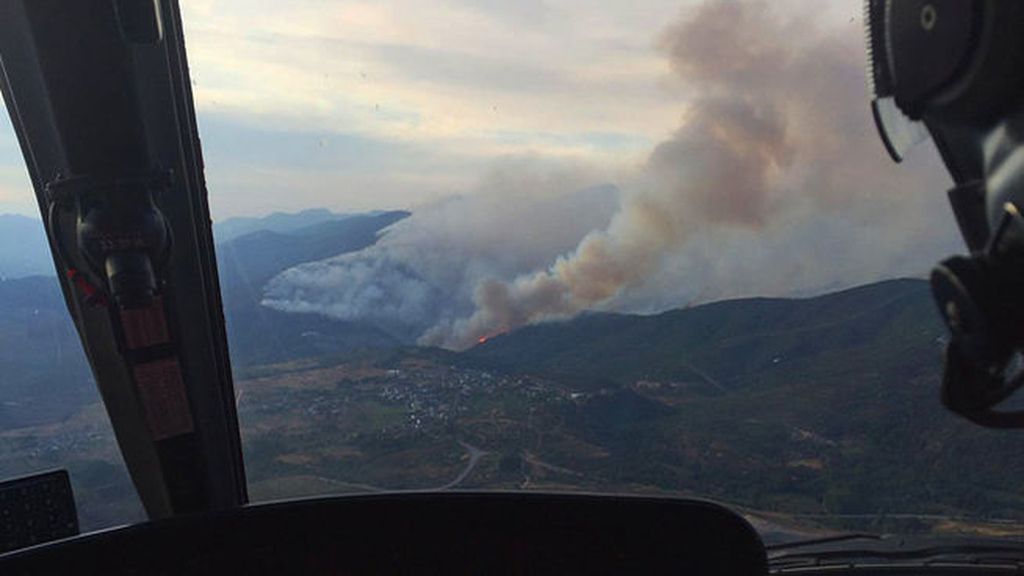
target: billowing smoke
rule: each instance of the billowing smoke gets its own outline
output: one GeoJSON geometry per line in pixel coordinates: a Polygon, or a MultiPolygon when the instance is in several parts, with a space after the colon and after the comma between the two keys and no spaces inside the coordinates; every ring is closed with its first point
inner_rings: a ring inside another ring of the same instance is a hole
{"type": "Polygon", "coordinates": [[[341,319],[370,321],[398,336],[415,339],[427,329],[473,311],[473,293],[478,283],[488,278],[512,279],[520,274],[543,267],[559,255],[571,250],[585,234],[596,228],[604,228],[618,208],[618,191],[610,186],[593,186],[602,179],[586,167],[556,165],[539,158],[507,159],[494,166],[475,191],[415,211],[414,215],[391,226],[375,245],[365,250],[291,268],[278,276],[265,289],[263,304],[286,311],[318,313],[341,319]]]}
{"type": "MultiPolygon", "coordinates": [[[[879,193],[905,193],[896,181],[882,181],[873,177],[885,162],[867,114],[861,48],[858,35],[817,29],[810,19],[775,14],[766,1],[706,2],[664,33],[660,43],[670,58],[672,68],[691,90],[692,107],[672,139],[658,145],[608,228],[590,233],[571,254],[558,258],[550,268],[506,282],[490,281],[480,284],[474,297],[478,309],[470,316],[427,333],[425,342],[461,348],[491,334],[546,319],[568,316],[599,306],[648,281],[695,234],[726,227],[758,231],[748,239],[757,243],[801,209],[801,204],[810,204],[816,218],[827,219],[844,210],[854,210],[879,193]]],[[[793,252],[805,248],[794,242],[793,252]]]]}
{"type": "MultiPolygon", "coordinates": [[[[373,251],[288,271],[272,283],[267,296],[271,306],[364,318],[390,308],[366,306],[374,294],[398,295],[414,288],[425,297],[409,296],[424,329],[420,342],[459,349],[515,327],[595,309],[655,310],[692,301],[755,293],[784,294],[925,271],[932,259],[955,246],[956,236],[940,191],[948,185],[940,165],[932,159],[899,168],[889,165],[868,113],[859,22],[827,26],[763,0],[707,2],[691,10],[661,35],[658,44],[667,56],[689,109],[672,137],[655,148],[638,172],[619,179],[619,208],[612,216],[583,202],[563,202],[553,218],[515,234],[503,229],[498,238],[481,238],[481,230],[464,231],[471,217],[487,229],[520,203],[466,199],[439,206],[396,226],[373,251]],[[389,269],[413,270],[423,282],[399,288],[378,270],[363,281],[364,260],[389,269]]],[[[535,190],[531,219],[547,212],[548,196],[558,191],[586,189],[586,180],[544,177],[537,184],[532,166],[520,164],[504,170],[498,197],[520,198],[524,189],[535,190]]]]}

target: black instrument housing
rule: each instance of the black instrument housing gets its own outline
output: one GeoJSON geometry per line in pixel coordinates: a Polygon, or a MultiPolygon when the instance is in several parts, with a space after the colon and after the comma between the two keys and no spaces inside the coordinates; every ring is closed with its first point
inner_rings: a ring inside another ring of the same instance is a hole
{"type": "Polygon", "coordinates": [[[0,574],[307,574],[680,574],[736,576],[767,573],[766,551],[757,533],[746,520],[722,506],[704,501],[669,498],[526,493],[439,492],[381,494],[313,499],[252,506],[230,511],[177,517],[84,536],[0,556],[0,574]]]}

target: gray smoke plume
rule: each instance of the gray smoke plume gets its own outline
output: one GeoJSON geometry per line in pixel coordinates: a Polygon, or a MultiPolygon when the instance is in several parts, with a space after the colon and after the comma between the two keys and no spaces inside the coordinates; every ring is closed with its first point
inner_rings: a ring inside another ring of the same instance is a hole
{"type": "Polygon", "coordinates": [[[498,178],[503,194],[515,199],[527,188],[542,191],[526,220],[546,216],[546,193],[565,200],[554,216],[518,233],[499,232],[487,238],[497,216],[524,209],[518,202],[461,200],[398,224],[378,246],[365,253],[295,269],[273,281],[267,303],[285,309],[316,311],[342,317],[363,317],[400,311],[366,305],[367,295],[417,293],[386,301],[406,299],[424,329],[420,343],[462,349],[484,338],[527,324],[566,317],[591,309],[653,311],[690,302],[753,294],[790,294],[924,271],[933,260],[956,246],[956,233],[941,192],[948,185],[941,165],[927,155],[903,167],[892,166],[874,132],[864,81],[862,37],[858,21],[846,27],[827,26],[763,0],[709,1],[687,12],[661,35],[658,44],[668,58],[689,109],[672,137],[655,147],[643,167],[619,181],[619,209],[611,215],[555,192],[586,188],[586,180],[543,177],[539,186],[528,165],[511,166],[498,178]],[[412,271],[422,281],[396,287],[383,270],[362,274],[374,266],[412,271]],[[463,230],[471,218],[481,220],[483,229],[463,230]]]}
{"type": "MultiPolygon", "coordinates": [[[[809,205],[816,219],[830,218],[830,213],[863,209],[864,200],[882,193],[901,194],[899,178],[886,182],[874,177],[884,162],[867,114],[860,35],[817,29],[811,19],[777,14],[766,1],[705,2],[664,33],[660,41],[673,69],[689,88],[692,106],[673,138],[657,146],[608,228],[590,233],[573,252],[557,259],[548,269],[508,281],[490,280],[481,283],[473,297],[478,309],[468,317],[433,328],[422,341],[457,348],[469,346],[479,339],[529,323],[574,315],[580,311],[603,306],[646,284],[676,255],[687,252],[687,242],[694,234],[713,234],[723,227],[758,232],[746,237],[757,244],[809,205]]],[[[793,238],[792,250],[796,250],[812,238],[793,238]]],[[[722,275],[705,269],[704,279],[722,275]]]]}
{"type": "MultiPolygon", "coordinates": [[[[620,304],[674,261],[691,270],[691,291],[709,280],[718,280],[714,296],[720,297],[734,291],[720,282],[728,277],[711,262],[702,275],[692,265],[701,259],[687,243],[694,235],[719,236],[734,244],[744,237],[749,251],[784,236],[788,242],[763,254],[755,275],[771,277],[770,268],[793,269],[784,262],[803,252],[812,254],[819,239],[807,234],[814,229],[828,239],[834,228],[815,225],[832,219],[835,230],[860,220],[863,230],[854,226],[845,240],[856,239],[858,232],[888,237],[873,260],[893,260],[887,252],[907,246],[871,227],[893,226],[912,234],[948,223],[931,208],[921,211],[933,216],[923,222],[908,210],[920,209],[921,190],[935,197],[943,185],[941,166],[931,165],[934,178],[917,169],[898,174],[887,165],[867,111],[861,38],[854,26],[849,31],[821,30],[809,18],[777,14],[767,1],[705,2],[664,33],[660,41],[673,69],[689,88],[692,106],[673,138],[657,146],[608,228],[590,233],[573,252],[557,259],[548,269],[505,282],[491,279],[480,284],[475,294],[476,311],[468,317],[434,328],[423,337],[423,342],[462,349],[481,339],[525,324],[572,315],[619,300],[620,304]],[[886,208],[897,208],[903,220],[887,219],[886,208]],[[799,217],[796,235],[789,229],[799,217]],[[892,201],[899,194],[913,200],[892,201]]],[[[867,267],[826,252],[817,254],[807,264],[841,278],[836,268],[848,267],[863,275],[867,267]]],[[[764,279],[741,273],[748,285],[770,290],[764,279]]],[[[942,244],[951,227],[928,240],[942,244]]],[[[799,288],[798,277],[789,277],[790,289],[799,288]]]]}
{"type": "Polygon", "coordinates": [[[618,193],[612,186],[592,186],[597,176],[586,168],[554,165],[539,158],[514,158],[497,163],[474,192],[417,210],[412,216],[391,226],[375,245],[365,250],[291,268],[272,280],[265,289],[263,304],[285,311],[318,313],[341,319],[369,321],[413,340],[426,330],[448,319],[470,314],[475,286],[485,278],[509,279],[544,266],[560,254],[572,249],[588,231],[606,226],[618,207],[618,193]]]}

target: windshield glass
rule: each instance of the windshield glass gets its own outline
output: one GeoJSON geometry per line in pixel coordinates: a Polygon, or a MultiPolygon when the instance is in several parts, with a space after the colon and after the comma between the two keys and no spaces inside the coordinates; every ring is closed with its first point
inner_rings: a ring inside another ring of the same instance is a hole
{"type": "MultiPolygon", "coordinates": [[[[773,541],[845,531],[1016,535],[1024,507],[1016,436],[983,430],[941,409],[938,390],[945,333],[923,279],[934,262],[962,247],[943,192],[951,184],[935,150],[917,150],[897,168],[874,132],[866,89],[861,2],[671,1],[369,2],[190,0],[181,6],[202,143],[250,495],[254,502],[308,495],[416,489],[496,489],[666,494],[713,499],[739,510],[773,541]]],[[[136,520],[140,513],[96,393],[84,384],[79,392],[53,393],[73,408],[0,426],[0,472],[10,475],[42,466],[35,454],[53,448],[49,467],[89,457],[71,476],[115,513],[91,525],[136,520]]],[[[0,144],[0,205],[4,211],[37,216],[13,135],[0,144]]],[[[52,332],[66,354],[56,361],[88,384],[88,371],[53,282],[52,332]]],[[[40,235],[42,269],[4,273],[13,278],[53,272],[40,235]]],[[[27,320],[9,319],[14,340],[27,320]]],[[[3,398],[22,403],[20,387],[3,398]]],[[[54,381],[41,367],[32,378],[54,381]]]]}
{"type": "Polygon", "coordinates": [[[112,427],[90,373],[89,366],[54,275],[55,269],[16,137],[5,109],[0,116],[0,481],[60,468],[67,468],[78,509],[79,526],[83,531],[144,520],[144,514],[116,443],[112,427]]]}

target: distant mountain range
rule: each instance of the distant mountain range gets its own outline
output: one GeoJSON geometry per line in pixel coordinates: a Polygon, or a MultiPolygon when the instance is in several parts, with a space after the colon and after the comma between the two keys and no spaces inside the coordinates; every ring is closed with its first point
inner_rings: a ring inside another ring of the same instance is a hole
{"type": "MultiPolygon", "coordinates": [[[[366,214],[338,215],[322,210],[290,215],[275,214],[263,219],[245,219],[238,225],[227,219],[228,229],[254,226],[262,221],[276,230],[260,229],[229,238],[216,247],[229,341],[236,366],[270,363],[301,357],[349,352],[368,348],[393,347],[403,343],[373,327],[350,322],[340,322],[314,315],[281,313],[259,305],[262,286],[277,273],[295,265],[361,249],[375,243],[382,228],[410,215],[406,212],[375,212],[366,214]]],[[[26,216],[0,216],[0,372],[0,430],[60,420],[82,405],[99,400],[80,344],[53,273],[53,264],[40,222],[26,216]],[[17,237],[19,242],[1,240],[17,237]]]]}
{"type": "MultiPolygon", "coordinates": [[[[35,275],[54,275],[54,267],[44,229],[39,218],[13,214],[0,214],[0,278],[11,279],[35,275]]],[[[213,230],[215,242],[220,245],[259,231],[286,235],[317,235],[316,226],[333,222],[340,222],[350,218],[374,217],[387,214],[384,210],[362,213],[340,214],[321,208],[292,213],[275,213],[262,217],[246,217],[230,218],[214,223],[213,230]]]]}
{"type": "MultiPolygon", "coordinates": [[[[410,215],[404,211],[392,211],[347,216],[325,220],[314,218],[312,223],[290,228],[279,226],[274,229],[259,229],[220,242],[216,247],[222,290],[233,290],[237,288],[260,288],[277,274],[298,264],[320,260],[345,253],[361,250],[375,243],[382,229],[410,215]]],[[[278,223],[274,216],[268,217],[270,223],[278,223]]]]}
{"type": "Polygon", "coordinates": [[[391,347],[412,341],[402,341],[372,325],[356,322],[344,322],[312,314],[299,314],[277,311],[260,305],[265,284],[280,272],[297,265],[363,249],[374,244],[384,228],[408,216],[409,212],[393,211],[350,216],[340,219],[322,221],[285,231],[258,230],[217,245],[217,257],[227,325],[233,361],[241,365],[268,363],[288,360],[296,357],[345,352],[367,348],[391,347]]]}
{"type": "Polygon", "coordinates": [[[341,214],[332,212],[323,208],[316,208],[293,213],[276,212],[262,217],[242,217],[230,218],[214,223],[214,235],[216,243],[223,243],[254,232],[264,231],[287,234],[315,225],[328,222],[341,221],[354,216],[376,216],[385,212],[377,211],[354,214],[345,213],[341,214]]]}

